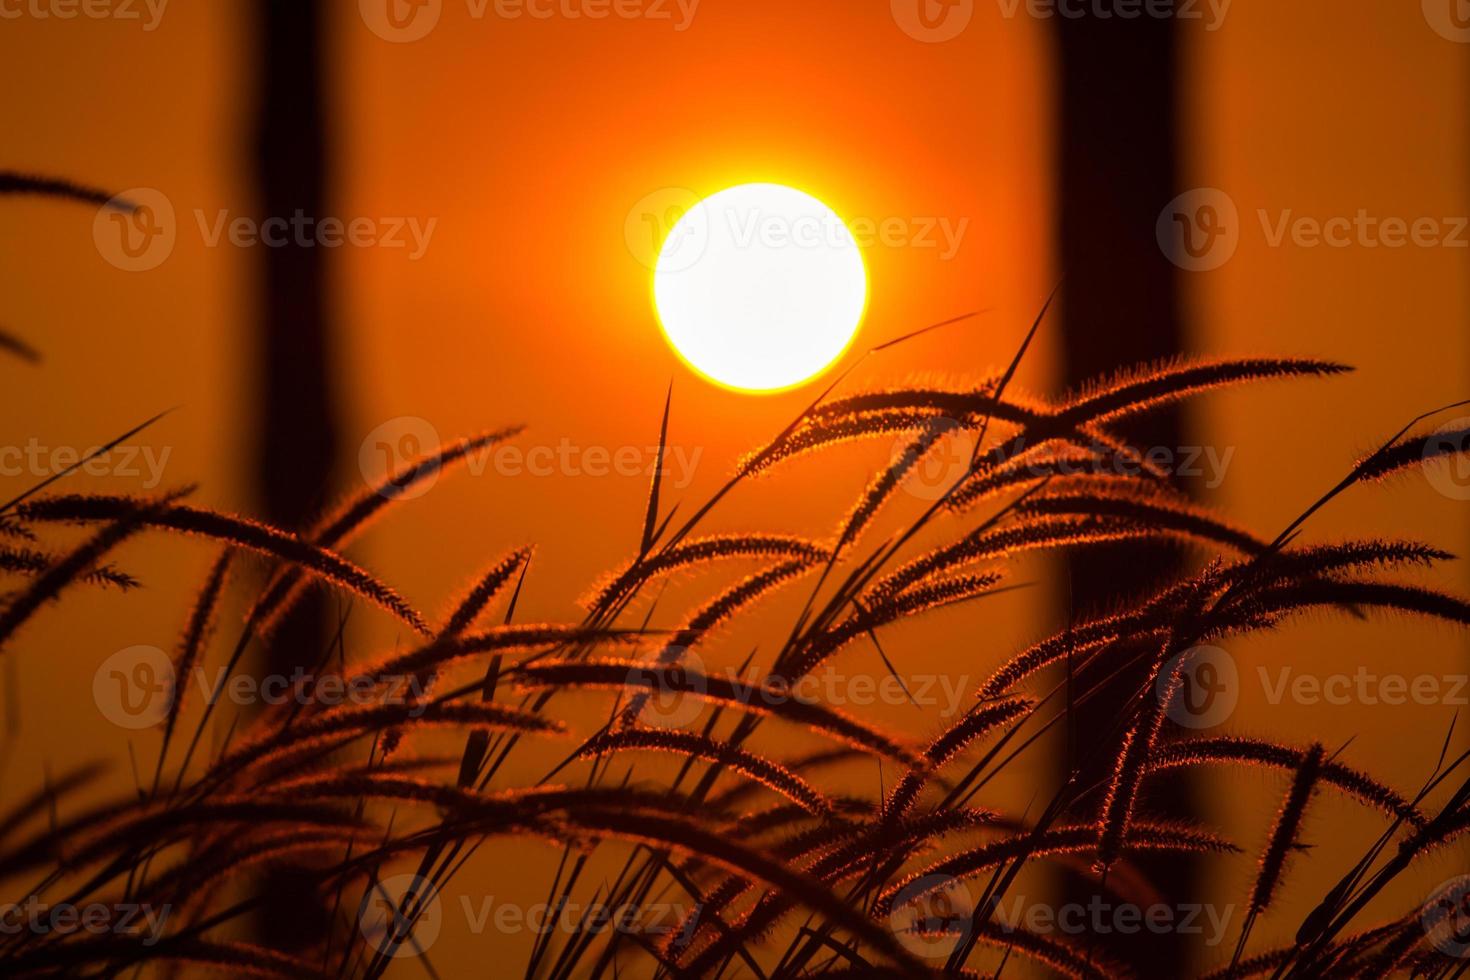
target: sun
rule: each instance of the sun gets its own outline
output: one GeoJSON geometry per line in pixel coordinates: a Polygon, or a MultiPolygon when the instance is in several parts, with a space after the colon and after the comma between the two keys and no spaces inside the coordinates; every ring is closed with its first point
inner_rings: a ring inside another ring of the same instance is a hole
{"type": "Polygon", "coordinates": [[[672,347],[691,368],[717,384],[747,392],[775,392],[810,381],[839,359],[855,337],[867,304],[867,274],[857,242],[840,217],[820,200],[793,188],[769,182],[735,186],[704,199],[678,220],[663,243],[654,274],[654,299],[659,321],[672,347]]]}

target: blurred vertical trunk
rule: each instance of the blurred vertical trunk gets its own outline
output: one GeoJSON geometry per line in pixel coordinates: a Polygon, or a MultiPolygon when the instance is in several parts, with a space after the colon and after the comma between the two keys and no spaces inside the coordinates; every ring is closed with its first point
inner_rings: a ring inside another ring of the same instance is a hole
{"type": "MultiPolygon", "coordinates": [[[[1177,58],[1174,21],[1168,18],[1100,19],[1091,16],[1055,18],[1059,47],[1058,246],[1063,278],[1061,297],[1063,378],[1069,387],[1129,366],[1180,353],[1186,344],[1179,306],[1177,272],[1156,241],[1155,222],[1160,211],[1178,191],[1177,58]]],[[[1068,591],[1061,598],[1078,621],[1158,585],[1181,569],[1181,555],[1167,546],[1129,545],[1079,550],[1067,558],[1068,591]]],[[[1111,772],[1112,755],[1089,762],[1086,754],[1103,732],[1114,729],[1130,697],[1146,680],[1146,665],[1106,685],[1097,697],[1077,708],[1066,770],[1081,765],[1080,786],[1092,786],[1111,772]]],[[[1195,863],[1171,855],[1167,861],[1137,861],[1158,887],[1164,902],[1192,901],[1198,894],[1195,863]]],[[[1186,976],[1188,943],[1170,934],[1150,942],[1148,961],[1134,964],[1142,977],[1186,976]]],[[[1143,447],[1181,447],[1181,421],[1176,413],[1162,411],[1119,432],[1143,447]]],[[[1150,803],[1185,817],[1192,808],[1187,783],[1174,781],[1169,800],[1150,793],[1150,803]]],[[[1086,902],[1099,891],[1096,883],[1068,874],[1062,900],[1086,902]]],[[[1102,797],[1096,792],[1083,803],[1089,818],[1099,811],[1102,797]]],[[[1090,937],[1107,949],[1108,936],[1090,937]]]]}
{"type": "MultiPolygon", "coordinates": [[[[297,243],[294,233],[289,245],[258,248],[262,277],[258,337],[259,427],[255,468],[265,518],[282,527],[300,531],[318,514],[330,490],[336,445],[325,249],[297,243]]],[[[261,217],[290,219],[299,214],[318,221],[330,214],[327,208],[328,141],[325,129],[322,7],[318,0],[257,0],[253,5],[259,55],[254,164],[261,217]]],[[[285,868],[272,871],[262,883],[267,899],[256,927],[262,941],[278,949],[304,949],[322,940],[327,930],[326,913],[315,903],[304,871],[285,868]]],[[[273,635],[265,652],[264,671],[287,676],[317,664],[327,638],[326,605],[320,592],[313,591],[273,635]]]]}

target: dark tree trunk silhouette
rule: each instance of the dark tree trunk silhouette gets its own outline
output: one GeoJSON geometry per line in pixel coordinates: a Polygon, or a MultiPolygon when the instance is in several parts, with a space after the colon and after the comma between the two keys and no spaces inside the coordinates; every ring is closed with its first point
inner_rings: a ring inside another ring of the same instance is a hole
{"type": "MultiPolygon", "coordinates": [[[[318,514],[329,491],[337,447],[333,411],[332,357],[325,249],[292,242],[283,246],[258,248],[262,278],[258,331],[259,429],[256,463],[259,495],[266,518],[284,528],[301,530],[318,514]]],[[[255,4],[259,64],[255,164],[261,217],[320,219],[327,216],[328,142],[326,127],[322,8],[318,0],[262,0],[255,4]]],[[[257,927],[263,941],[280,949],[301,949],[321,941],[328,929],[326,914],[311,896],[307,871],[282,868],[268,874],[262,884],[266,897],[257,927]]],[[[265,653],[265,671],[286,676],[317,663],[327,637],[325,600],[314,590],[272,637],[265,653]]]]}
{"type": "MultiPolygon", "coordinates": [[[[1057,237],[1063,280],[1060,296],[1064,382],[1071,387],[1127,366],[1181,353],[1186,345],[1179,307],[1179,273],[1157,243],[1155,227],[1158,214],[1179,190],[1175,27],[1171,19],[1102,20],[1085,16],[1056,18],[1060,55],[1057,237]]],[[[1128,545],[1099,549],[1081,549],[1068,556],[1065,602],[1075,619],[1106,610],[1179,571],[1182,556],[1166,546],[1128,545]]],[[[1125,706],[1147,677],[1142,668],[1107,684],[1100,697],[1077,707],[1066,769],[1082,767],[1078,786],[1092,786],[1112,771],[1113,755],[1090,759],[1088,749],[1099,743],[1098,733],[1115,731],[1125,706]]],[[[1165,901],[1186,901],[1196,894],[1194,862],[1172,855],[1165,861],[1137,861],[1158,885],[1165,901]]],[[[1185,976],[1187,942],[1171,935],[1156,937],[1147,962],[1134,964],[1145,977],[1185,976]]],[[[1121,432],[1142,447],[1180,447],[1181,424],[1177,413],[1163,411],[1121,432]]],[[[1186,781],[1172,780],[1170,799],[1150,793],[1149,802],[1185,816],[1191,808],[1186,781]]],[[[1099,891],[1097,884],[1069,874],[1063,900],[1085,902],[1099,891]]],[[[1102,796],[1096,791],[1083,802],[1088,817],[1100,810],[1102,796]]],[[[1094,939],[1116,956],[1105,935],[1094,939]]]]}

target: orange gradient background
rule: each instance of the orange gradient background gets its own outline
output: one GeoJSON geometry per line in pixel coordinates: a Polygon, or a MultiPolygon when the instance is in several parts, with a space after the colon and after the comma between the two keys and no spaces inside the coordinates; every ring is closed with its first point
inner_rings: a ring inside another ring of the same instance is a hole
{"type": "MultiPolygon", "coordinates": [[[[898,27],[886,1],[702,0],[687,31],[661,20],[473,17],[462,0],[445,0],[438,26],[420,41],[391,44],[367,28],[355,1],[328,5],[334,216],[435,220],[428,250],[340,247],[330,266],[345,490],[359,486],[358,443],[380,426],[425,423],[444,438],[525,422],[518,447],[653,447],[665,394],[672,382],[671,444],[697,460],[689,485],[664,490],[685,516],[727,479],[739,457],[779,431],[824,383],[769,397],[747,397],[702,382],[666,347],[650,307],[646,213],[741,182],[775,181],[807,190],[849,220],[964,223],[958,250],[882,241],[868,247],[869,313],[842,366],[856,365],[847,389],[926,377],[959,382],[1003,368],[1055,282],[1052,182],[1055,54],[1049,22],[977,1],[969,28],[948,43],[918,42],[898,27]],[[918,328],[976,310],[978,316],[867,358],[863,351],[918,328]]],[[[1470,214],[1470,49],[1430,30],[1417,3],[1236,0],[1219,30],[1181,23],[1182,186],[1223,188],[1241,209],[1240,249],[1228,264],[1182,280],[1193,353],[1321,355],[1359,367],[1336,381],[1269,385],[1207,396],[1189,411],[1197,441],[1234,451],[1226,481],[1208,500],[1248,528],[1272,537],[1365,453],[1422,410],[1470,396],[1470,250],[1270,247],[1256,215],[1444,217],[1470,214]]],[[[132,273],[110,266],[94,244],[91,208],[34,198],[0,201],[0,323],[44,351],[42,366],[0,360],[7,412],[0,443],[91,447],[168,407],[176,410],[140,440],[168,453],[165,486],[198,481],[200,503],[251,513],[255,410],[254,341],[260,251],[205,243],[194,213],[257,216],[250,174],[254,23],[243,0],[170,4],[155,31],[117,20],[0,20],[1,167],[55,174],[113,189],[157,188],[177,210],[177,247],[158,269],[132,273]]],[[[636,549],[648,477],[505,474],[447,475],[426,498],[401,504],[350,553],[434,613],[478,571],[516,545],[537,545],[518,619],[573,619],[578,596],[636,549]]],[[[125,547],[117,560],[148,584],[140,594],[75,596],[48,611],[6,650],[5,798],[40,785],[44,774],[99,756],[114,762],[110,790],[130,787],[129,743],[150,766],[159,740],[113,728],[92,706],[92,671],[115,650],[140,643],[170,648],[212,549],[151,537],[125,547]]],[[[1352,746],[1345,757],[1408,791],[1426,776],[1455,709],[1273,705],[1251,684],[1227,730],[1352,746]]],[[[1059,624],[1050,565],[1029,562],[1015,574],[1038,587],[895,627],[884,648],[906,673],[942,672],[978,683],[998,661],[1059,624]]],[[[1314,618],[1231,648],[1245,671],[1291,659],[1303,673],[1369,663],[1389,672],[1465,673],[1466,636],[1419,623],[1314,618]]],[[[848,446],[744,487],[713,514],[708,528],[830,534],[892,443],[848,446]]],[[[1404,535],[1463,552],[1470,544],[1468,509],[1417,476],[1352,492],[1311,521],[1307,537],[1404,535]]],[[[1281,940],[1381,829],[1378,819],[1329,796],[1318,803],[1306,829],[1314,849],[1253,941],[1281,940]]],[[[557,852],[492,842],[445,893],[541,902],[557,852]]],[[[1276,775],[1243,774],[1212,780],[1212,820],[1249,851],[1262,843],[1285,784],[1276,775]]],[[[446,977],[499,962],[518,972],[531,943],[526,936],[473,935],[448,923],[430,955],[446,977]]],[[[720,666],[781,641],[807,590],[795,586],[703,654],[720,666]]],[[[1017,382],[1030,392],[1054,392],[1056,335],[1044,328],[1017,382]]],[[[1467,864],[1461,850],[1391,892],[1383,909],[1405,908],[1467,864]]],[[[997,785],[998,801],[1020,808],[1053,785],[1041,757],[997,785]]],[[[363,655],[401,639],[376,611],[353,612],[347,648],[363,655]]],[[[1218,901],[1240,903],[1252,877],[1248,858],[1219,862],[1218,901]]],[[[716,577],[673,586],[659,606],[671,623],[716,577]]],[[[937,719],[892,705],[877,720],[929,734],[937,719]]],[[[927,503],[904,495],[869,537],[875,541],[927,503]]],[[[599,722],[606,698],[566,699],[568,716],[599,722]]],[[[551,758],[525,757],[503,779],[537,779],[551,758]]],[[[848,670],[883,673],[872,649],[846,651],[848,670]]],[[[1462,561],[1431,581],[1465,591],[1470,578],[1462,561]]],[[[6,499],[36,481],[28,474],[0,479],[6,499]]],[[[870,789],[880,774],[862,769],[841,776],[870,789]]],[[[137,491],[136,479],[87,484],[137,491]]]]}

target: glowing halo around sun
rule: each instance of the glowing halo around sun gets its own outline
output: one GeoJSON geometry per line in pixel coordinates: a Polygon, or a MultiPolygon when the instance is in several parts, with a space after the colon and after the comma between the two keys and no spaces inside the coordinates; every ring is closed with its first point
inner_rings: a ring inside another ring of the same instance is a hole
{"type": "Polygon", "coordinates": [[[654,300],[659,320],[670,345],[690,367],[718,385],[749,392],[775,392],[810,381],[839,359],[855,337],[867,304],[867,274],[856,240],[838,215],[816,198],[781,184],[753,183],[728,188],[701,201],[678,220],[663,243],[654,272],[654,300]]]}

